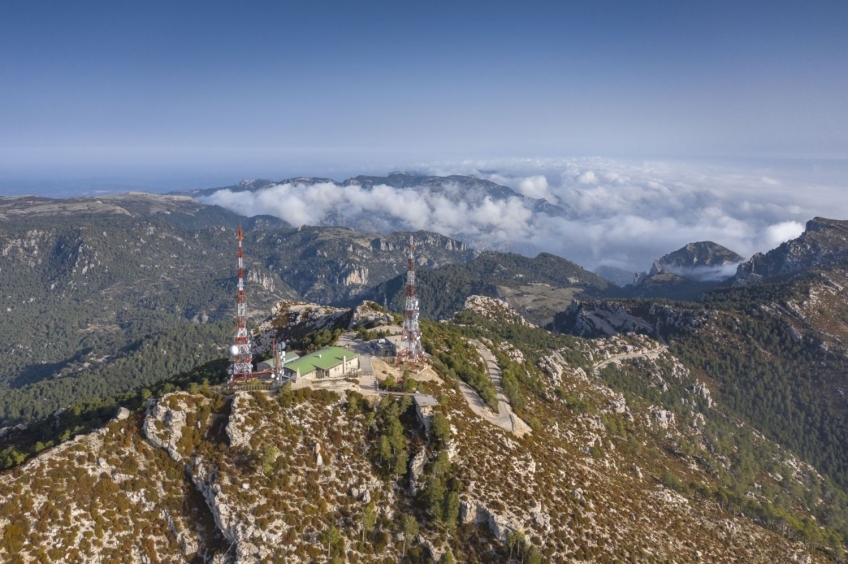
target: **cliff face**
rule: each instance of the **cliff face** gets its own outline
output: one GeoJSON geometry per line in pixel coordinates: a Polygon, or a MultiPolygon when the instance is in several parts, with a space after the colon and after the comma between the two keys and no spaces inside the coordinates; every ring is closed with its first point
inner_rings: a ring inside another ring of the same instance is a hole
{"type": "Polygon", "coordinates": [[[699,327],[712,313],[704,311],[696,311],[678,308],[663,304],[606,300],[574,300],[566,310],[556,315],[550,327],[553,331],[591,338],[615,335],[621,333],[636,333],[661,338],[670,330],[699,327]]]}
{"type": "Polygon", "coordinates": [[[805,232],[798,238],[784,243],[769,252],[756,254],[749,260],[739,265],[735,279],[738,284],[749,284],[775,277],[812,269],[826,269],[838,266],[844,266],[848,255],[848,221],[843,221],[820,218],[816,218],[807,222],[805,232]]]}

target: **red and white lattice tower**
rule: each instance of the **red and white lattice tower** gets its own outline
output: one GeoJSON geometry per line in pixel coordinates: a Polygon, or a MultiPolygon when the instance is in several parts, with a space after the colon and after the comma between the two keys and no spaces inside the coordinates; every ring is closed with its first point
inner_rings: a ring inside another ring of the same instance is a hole
{"type": "Polygon", "coordinates": [[[247,308],[244,287],[243,251],[242,247],[243,233],[240,225],[238,231],[238,279],[237,302],[237,330],[235,336],[234,344],[231,348],[232,363],[231,376],[231,382],[248,381],[252,376],[252,357],[247,328],[247,308]]]}
{"type": "Polygon", "coordinates": [[[424,361],[419,324],[419,302],[415,292],[414,247],[413,238],[410,234],[409,243],[408,264],[405,306],[401,347],[398,351],[397,357],[399,362],[406,362],[412,364],[417,364],[424,361]]]}

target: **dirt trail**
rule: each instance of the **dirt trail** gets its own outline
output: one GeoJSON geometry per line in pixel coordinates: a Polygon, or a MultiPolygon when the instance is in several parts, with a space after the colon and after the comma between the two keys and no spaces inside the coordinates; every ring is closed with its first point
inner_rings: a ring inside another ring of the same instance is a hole
{"type": "Polygon", "coordinates": [[[484,403],[477,392],[465,383],[460,384],[463,395],[474,413],[478,415],[487,421],[515,434],[520,436],[530,432],[530,428],[525,422],[515,415],[503,390],[502,383],[502,374],[496,359],[489,349],[477,340],[468,340],[475,347],[486,365],[489,375],[497,390],[498,409],[497,415],[484,403]]]}
{"type": "Polygon", "coordinates": [[[623,353],[615,355],[596,364],[593,368],[593,372],[596,377],[600,377],[600,370],[611,363],[615,363],[617,364],[624,360],[639,358],[645,358],[656,359],[669,348],[665,345],[661,345],[661,346],[648,352],[628,353],[623,353]]]}

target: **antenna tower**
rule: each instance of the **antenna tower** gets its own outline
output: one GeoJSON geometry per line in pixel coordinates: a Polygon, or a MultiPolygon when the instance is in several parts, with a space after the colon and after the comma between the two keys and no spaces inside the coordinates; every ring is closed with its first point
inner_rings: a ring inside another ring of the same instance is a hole
{"type": "Polygon", "coordinates": [[[247,328],[247,314],[246,297],[244,289],[244,282],[243,251],[242,246],[243,234],[241,226],[238,226],[238,280],[237,303],[237,329],[233,347],[231,347],[232,359],[231,382],[245,381],[252,378],[252,359],[247,328]]]}
{"type": "Polygon", "coordinates": [[[424,361],[419,326],[419,301],[415,294],[414,245],[413,236],[410,234],[409,243],[406,296],[401,347],[406,347],[398,351],[398,361],[404,361],[413,365],[424,361]]]}

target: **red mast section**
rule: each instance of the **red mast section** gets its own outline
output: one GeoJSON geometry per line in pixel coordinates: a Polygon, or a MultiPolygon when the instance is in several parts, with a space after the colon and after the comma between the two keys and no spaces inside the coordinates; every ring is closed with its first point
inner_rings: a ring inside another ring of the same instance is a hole
{"type": "Polygon", "coordinates": [[[231,374],[231,382],[248,381],[252,376],[252,357],[247,329],[247,308],[244,287],[243,251],[242,246],[243,234],[241,226],[238,226],[238,279],[237,302],[237,330],[235,336],[234,344],[231,348],[232,365],[231,374]]]}
{"type": "Polygon", "coordinates": [[[414,245],[413,236],[410,234],[409,243],[408,264],[405,306],[401,348],[398,352],[398,360],[413,364],[421,363],[424,359],[422,349],[419,322],[419,301],[415,294],[414,245]]]}

